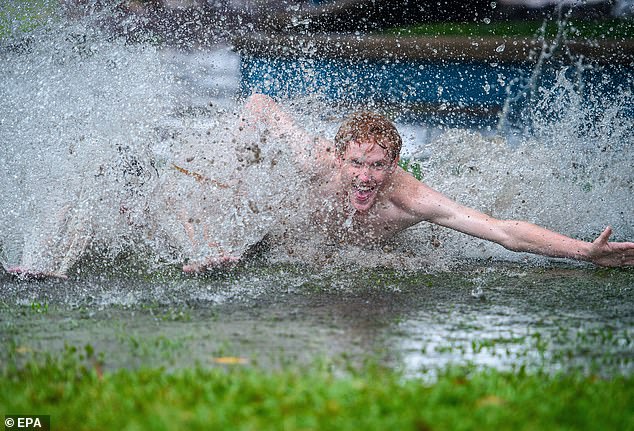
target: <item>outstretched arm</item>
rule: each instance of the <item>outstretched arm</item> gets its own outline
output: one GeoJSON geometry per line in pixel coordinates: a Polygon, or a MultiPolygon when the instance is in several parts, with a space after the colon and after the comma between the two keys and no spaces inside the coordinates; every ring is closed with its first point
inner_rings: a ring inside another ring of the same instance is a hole
{"type": "Polygon", "coordinates": [[[303,165],[310,166],[312,161],[325,162],[326,154],[335,153],[329,149],[331,143],[325,139],[313,136],[278,104],[269,96],[257,93],[249,96],[246,100],[242,114],[242,119],[247,124],[260,123],[264,125],[273,138],[287,142],[303,165]]]}
{"type": "Polygon", "coordinates": [[[603,266],[634,266],[634,242],[608,242],[612,229],[608,226],[594,242],[577,240],[525,221],[507,220],[499,220],[470,208],[465,207],[455,202],[438,192],[419,182],[419,185],[409,186],[417,188],[416,193],[410,194],[410,210],[422,219],[480,238],[495,242],[512,251],[533,253],[558,258],[569,258],[591,262],[603,266]]]}
{"type": "MultiPolygon", "coordinates": [[[[253,94],[246,99],[243,109],[240,114],[240,122],[236,132],[257,130],[258,126],[263,126],[264,130],[268,137],[274,140],[288,143],[301,161],[306,163],[308,155],[305,150],[311,147],[307,144],[313,139],[306,130],[302,127],[270,97],[262,94],[253,94]]],[[[206,223],[194,223],[192,219],[200,219],[200,217],[191,217],[187,209],[179,213],[179,218],[190,242],[193,256],[182,268],[185,273],[202,273],[206,271],[231,268],[241,261],[246,247],[232,247],[226,248],[214,237],[206,223]]],[[[189,171],[179,166],[172,165],[177,171],[194,178],[198,182],[211,184],[216,187],[227,188],[231,185],[209,179],[198,173],[189,171]]]]}

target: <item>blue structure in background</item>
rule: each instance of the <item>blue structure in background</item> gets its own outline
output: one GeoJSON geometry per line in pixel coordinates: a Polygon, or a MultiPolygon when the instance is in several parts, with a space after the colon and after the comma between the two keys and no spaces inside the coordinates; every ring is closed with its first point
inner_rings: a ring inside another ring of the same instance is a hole
{"type": "MultiPolygon", "coordinates": [[[[571,82],[580,82],[578,91],[587,93],[587,103],[596,103],[624,92],[633,92],[634,69],[621,66],[609,66],[581,68],[552,65],[543,68],[535,73],[533,65],[526,63],[500,63],[469,61],[433,61],[353,60],[280,57],[276,58],[243,54],[241,61],[241,89],[243,93],[260,92],[279,98],[290,98],[313,93],[334,102],[354,105],[394,107],[400,121],[478,128],[496,126],[506,105],[505,120],[508,125],[520,124],[527,104],[533,103],[532,97],[538,97],[537,89],[554,87],[559,72],[563,69],[571,82]]],[[[626,107],[629,116],[634,116],[634,101],[626,107]]]]}

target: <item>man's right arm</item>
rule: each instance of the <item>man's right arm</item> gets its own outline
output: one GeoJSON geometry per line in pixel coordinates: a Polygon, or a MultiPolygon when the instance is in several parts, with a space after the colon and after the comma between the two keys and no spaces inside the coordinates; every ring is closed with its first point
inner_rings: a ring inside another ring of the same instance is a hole
{"type": "Polygon", "coordinates": [[[323,162],[327,154],[332,153],[332,144],[325,139],[313,136],[304,128],[297,123],[293,117],[283,110],[281,106],[269,96],[255,93],[247,98],[242,115],[244,120],[247,124],[260,123],[266,127],[267,132],[271,133],[273,138],[282,141],[287,142],[303,165],[311,165],[314,161],[323,162]]]}

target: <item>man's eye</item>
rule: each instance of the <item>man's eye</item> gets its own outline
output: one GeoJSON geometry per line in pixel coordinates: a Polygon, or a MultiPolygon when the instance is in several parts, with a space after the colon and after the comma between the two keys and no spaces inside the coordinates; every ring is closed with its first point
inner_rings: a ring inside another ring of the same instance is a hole
{"type": "Polygon", "coordinates": [[[349,161],[350,165],[354,167],[361,167],[362,165],[362,164],[359,160],[355,160],[353,159],[349,161]]]}
{"type": "Polygon", "coordinates": [[[381,162],[377,162],[372,164],[372,168],[376,170],[383,170],[385,169],[387,165],[385,163],[381,162]]]}

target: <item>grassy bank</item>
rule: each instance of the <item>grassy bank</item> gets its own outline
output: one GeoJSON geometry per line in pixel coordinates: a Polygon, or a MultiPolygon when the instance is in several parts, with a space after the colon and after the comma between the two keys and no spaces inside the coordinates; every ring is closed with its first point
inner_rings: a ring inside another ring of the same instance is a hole
{"type": "MultiPolygon", "coordinates": [[[[493,21],[487,24],[483,23],[453,23],[449,22],[435,23],[428,23],[406,27],[391,29],[386,33],[405,36],[431,36],[435,35],[458,36],[501,36],[532,37],[543,34],[547,38],[554,38],[559,31],[560,23],[552,20],[545,23],[537,20],[528,20],[526,21],[493,21]]],[[[634,37],[634,19],[609,19],[611,20],[593,21],[572,20],[567,22],[563,25],[567,39],[595,40],[612,39],[630,39],[634,37]]]]}
{"type": "Polygon", "coordinates": [[[20,366],[5,366],[0,377],[0,409],[6,413],[50,414],[52,430],[111,430],[115,429],[162,430],[184,429],[261,430],[271,429],[302,430],[447,430],[494,429],[498,430],[609,429],[634,430],[634,377],[605,379],[575,375],[547,376],[492,371],[454,370],[443,373],[432,383],[404,377],[396,372],[370,365],[341,372],[322,364],[305,368],[266,370],[244,363],[236,358],[224,358],[217,367],[190,368],[169,372],[159,369],[120,370],[103,374],[92,350],[80,355],[71,351],[58,359],[32,360],[20,366]]]}

